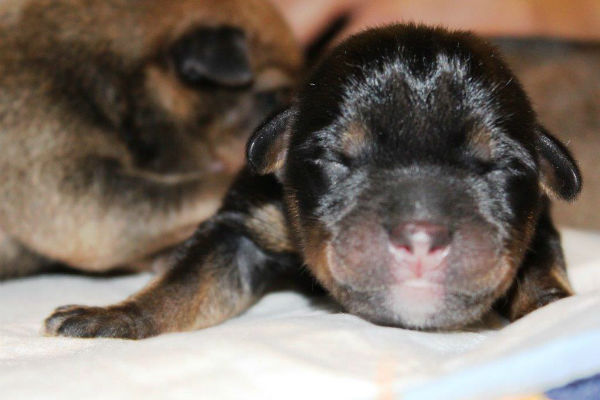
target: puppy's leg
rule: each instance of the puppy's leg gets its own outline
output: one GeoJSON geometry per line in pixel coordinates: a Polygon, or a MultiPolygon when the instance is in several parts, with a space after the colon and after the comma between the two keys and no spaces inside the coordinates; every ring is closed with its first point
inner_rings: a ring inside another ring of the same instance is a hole
{"type": "Polygon", "coordinates": [[[149,286],[120,304],[104,308],[72,306],[58,308],[45,322],[46,332],[52,335],[83,337],[111,337],[139,339],[167,332],[191,330],[215,325],[242,312],[252,304],[262,292],[265,286],[280,268],[276,259],[266,253],[228,221],[221,216],[205,223],[196,235],[187,243],[185,253],[173,269],[157,279],[149,286]]]}
{"type": "Polygon", "coordinates": [[[97,307],[68,306],[59,308],[44,322],[47,334],[82,337],[113,337],[139,339],[167,332],[199,329],[217,324],[242,312],[252,304],[274,278],[289,271],[294,271],[300,262],[290,239],[282,209],[280,188],[272,182],[272,178],[252,178],[242,173],[240,178],[225,200],[223,208],[218,214],[201,225],[195,235],[182,246],[180,258],[174,267],[138,293],[119,304],[103,308],[97,307]],[[267,193],[266,197],[252,192],[267,193]]]}
{"type": "Polygon", "coordinates": [[[573,294],[571,286],[567,276],[564,258],[559,234],[555,228],[550,216],[548,206],[545,206],[539,219],[535,235],[524,261],[515,281],[506,296],[498,302],[498,310],[512,321],[518,319],[540,307],[573,294]]]}

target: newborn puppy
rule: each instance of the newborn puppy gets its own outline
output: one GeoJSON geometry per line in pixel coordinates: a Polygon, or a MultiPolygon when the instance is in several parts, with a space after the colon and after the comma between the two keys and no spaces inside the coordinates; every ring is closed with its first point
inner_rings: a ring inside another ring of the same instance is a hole
{"type": "Polygon", "coordinates": [[[379,324],[421,329],[455,329],[477,320],[495,306],[513,320],[541,306],[571,294],[558,233],[549,216],[550,197],[570,200],[580,191],[581,179],[577,166],[565,148],[540,125],[522,88],[494,48],[471,34],[411,25],[397,25],[366,31],[345,41],[327,56],[300,91],[291,107],[272,118],[255,133],[248,146],[249,168],[241,173],[217,215],[203,224],[181,251],[180,259],[169,272],[123,303],[105,308],[73,306],[60,308],[45,322],[48,334],[88,337],[99,336],[141,338],[165,332],[202,328],[222,322],[248,308],[275,277],[301,270],[301,263],[347,311],[379,324]]]}
{"type": "Polygon", "coordinates": [[[56,261],[85,271],[104,271],[112,268],[143,265],[158,252],[183,241],[191,235],[199,223],[216,211],[223,195],[244,162],[244,150],[247,139],[260,122],[287,98],[301,64],[300,52],[286,24],[272,6],[262,0],[115,0],[105,1],[53,0],[0,1],[0,232],[0,279],[33,273],[56,261]]]}

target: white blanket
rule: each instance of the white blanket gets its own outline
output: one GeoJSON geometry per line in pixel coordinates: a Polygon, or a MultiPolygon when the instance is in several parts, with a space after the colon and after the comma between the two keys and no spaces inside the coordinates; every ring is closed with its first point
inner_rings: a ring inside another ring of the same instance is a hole
{"type": "Polygon", "coordinates": [[[547,306],[508,326],[492,317],[480,327],[457,333],[428,333],[376,326],[351,315],[333,311],[331,305],[317,303],[292,291],[270,294],[245,314],[222,325],[201,331],[166,335],[142,341],[90,340],[45,337],[40,334],[41,321],[57,306],[67,304],[103,305],[121,300],[148,282],[149,275],[107,279],[95,279],[73,276],[42,276],[0,284],[0,399],[186,398],[195,399],[337,399],[423,399],[494,398],[505,395],[533,393],[600,372],[600,234],[566,231],[564,237],[571,278],[578,295],[547,306]]]}

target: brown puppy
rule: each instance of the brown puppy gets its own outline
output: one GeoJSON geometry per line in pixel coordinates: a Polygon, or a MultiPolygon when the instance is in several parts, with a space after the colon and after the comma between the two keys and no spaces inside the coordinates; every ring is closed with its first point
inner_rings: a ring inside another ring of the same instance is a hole
{"type": "Polygon", "coordinates": [[[243,149],[247,138],[256,125],[285,98],[297,74],[302,59],[292,35],[276,11],[264,0],[144,0],[26,0],[1,2],[0,8],[0,229],[0,279],[36,272],[54,261],[88,271],[103,271],[116,267],[138,264],[158,252],[183,240],[197,224],[215,211],[221,198],[243,160],[243,149]]]}

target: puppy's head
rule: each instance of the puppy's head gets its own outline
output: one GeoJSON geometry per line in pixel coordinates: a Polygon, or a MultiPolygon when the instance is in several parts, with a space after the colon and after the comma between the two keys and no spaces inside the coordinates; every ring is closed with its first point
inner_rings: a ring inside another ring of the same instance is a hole
{"type": "MultiPolygon", "coordinates": [[[[280,16],[266,0],[189,1],[179,2],[154,0],[167,18],[178,18],[163,28],[164,35],[149,46],[154,50],[143,66],[141,72],[143,82],[137,89],[144,93],[136,107],[138,138],[144,139],[147,132],[159,126],[159,131],[151,135],[149,143],[159,149],[166,144],[177,143],[167,158],[158,157],[153,161],[171,166],[187,159],[192,161],[181,168],[196,169],[201,162],[211,170],[237,171],[244,163],[244,147],[249,136],[264,118],[289,100],[292,87],[296,85],[301,61],[300,53],[289,29],[280,16]],[[160,126],[167,126],[166,132],[160,132],[160,126]],[[189,157],[181,158],[182,154],[190,153],[189,157]],[[161,116],[157,125],[156,114],[161,116]]],[[[153,22],[147,29],[150,33],[157,26],[153,22]]]]}
{"type": "Polygon", "coordinates": [[[581,188],[578,169],[565,148],[540,126],[521,87],[493,48],[469,34],[412,26],[393,26],[364,32],[347,40],[324,59],[301,91],[292,108],[277,115],[256,132],[248,147],[249,164],[259,173],[275,173],[283,183],[291,219],[309,268],[340,303],[352,312],[378,323],[418,328],[454,328],[479,318],[510,286],[534,232],[538,214],[546,195],[566,199],[574,198],[581,188]]]}
{"type": "MultiPolygon", "coordinates": [[[[60,76],[60,83],[87,97],[95,112],[94,118],[119,131],[129,146],[138,166],[162,172],[174,172],[224,169],[234,171],[244,163],[243,150],[247,139],[261,121],[287,98],[297,78],[301,62],[300,51],[283,19],[266,0],[224,0],[216,1],[194,0],[119,0],[88,2],[30,0],[21,19],[28,36],[23,41],[35,59],[47,58],[52,74],[60,76]]],[[[76,112],[81,115],[85,102],[78,102],[76,112]]]]}

